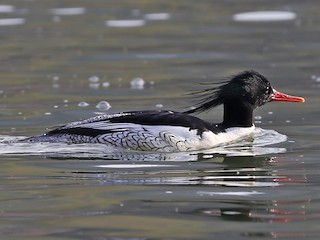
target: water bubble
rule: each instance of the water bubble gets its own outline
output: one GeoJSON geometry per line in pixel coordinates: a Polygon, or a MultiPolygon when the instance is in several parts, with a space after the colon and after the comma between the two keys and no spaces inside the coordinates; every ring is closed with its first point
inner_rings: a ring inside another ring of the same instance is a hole
{"type": "Polygon", "coordinates": [[[90,104],[84,101],[80,102],[78,104],[79,107],[86,107],[90,105],[90,104]]]}
{"type": "Polygon", "coordinates": [[[98,89],[100,87],[100,83],[90,83],[89,86],[91,89],[98,89]]]}
{"type": "Polygon", "coordinates": [[[164,107],[163,106],[163,104],[156,104],[155,107],[160,108],[164,107]]]}
{"type": "Polygon", "coordinates": [[[103,82],[102,85],[104,88],[108,88],[110,85],[110,83],[108,82],[103,82]]]}
{"type": "Polygon", "coordinates": [[[110,106],[109,102],[105,101],[100,101],[96,106],[96,108],[100,110],[105,111],[111,108],[111,104],[110,106]]]}
{"type": "Polygon", "coordinates": [[[48,116],[52,114],[51,112],[47,112],[43,114],[46,115],[48,116]]]}
{"type": "Polygon", "coordinates": [[[133,9],[131,12],[132,16],[137,17],[141,14],[141,13],[140,9],[133,9]]]}
{"type": "Polygon", "coordinates": [[[262,116],[258,116],[260,115],[254,117],[255,121],[254,122],[258,124],[262,123],[261,122],[262,116]]]}
{"type": "Polygon", "coordinates": [[[89,77],[88,79],[91,83],[95,83],[99,82],[100,78],[99,77],[94,75],[94,76],[89,77]]]}
{"type": "Polygon", "coordinates": [[[53,81],[57,81],[61,78],[58,76],[53,76],[52,79],[53,81]]]}
{"type": "Polygon", "coordinates": [[[61,17],[59,16],[54,16],[52,19],[53,22],[57,23],[61,21],[61,17]]]}
{"type": "Polygon", "coordinates": [[[118,86],[121,87],[122,87],[122,80],[124,80],[120,77],[116,80],[118,80],[118,86]]]}
{"type": "Polygon", "coordinates": [[[131,84],[131,88],[134,89],[143,89],[144,87],[145,82],[142,78],[136,77],[138,78],[133,78],[130,83],[131,84]]]}

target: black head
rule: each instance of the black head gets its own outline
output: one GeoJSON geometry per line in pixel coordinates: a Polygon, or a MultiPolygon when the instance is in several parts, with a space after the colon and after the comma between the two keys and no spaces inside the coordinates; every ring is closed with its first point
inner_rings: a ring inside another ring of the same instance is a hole
{"type": "Polygon", "coordinates": [[[267,79],[262,75],[255,71],[251,70],[249,71],[245,71],[235,76],[226,84],[220,87],[219,93],[219,97],[223,99],[223,103],[226,103],[236,101],[242,102],[242,103],[251,105],[253,109],[254,108],[258,107],[264,104],[269,101],[271,96],[273,92],[271,85],[267,79]]]}
{"type": "Polygon", "coordinates": [[[238,74],[233,77],[227,82],[222,83],[222,85],[211,88],[195,93],[200,99],[198,106],[194,109],[188,111],[187,113],[203,112],[217,106],[221,104],[225,104],[244,105],[248,108],[253,110],[253,109],[262,105],[269,101],[270,101],[273,90],[268,80],[264,76],[257,72],[252,70],[248,70],[238,74]]]}
{"type": "Polygon", "coordinates": [[[196,108],[188,111],[185,113],[193,113],[206,111],[218,105],[223,104],[224,106],[224,117],[221,126],[226,128],[229,127],[245,127],[252,126],[252,117],[254,109],[270,101],[295,102],[305,102],[304,98],[289,95],[279,92],[272,88],[268,80],[258,72],[251,70],[237,74],[228,81],[217,86],[195,93],[200,99],[196,108]]]}

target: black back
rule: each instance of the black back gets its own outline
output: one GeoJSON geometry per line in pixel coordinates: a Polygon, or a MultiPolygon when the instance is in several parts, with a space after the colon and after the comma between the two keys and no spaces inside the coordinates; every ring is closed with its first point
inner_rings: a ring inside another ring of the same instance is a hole
{"type": "Polygon", "coordinates": [[[220,125],[211,124],[196,117],[188,114],[183,113],[164,110],[151,110],[147,111],[140,111],[126,112],[122,115],[109,118],[102,118],[95,121],[91,122],[92,127],[81,127],[81,123],[69,128],[65,126],[60,127],[51,131],[47,133],[48,135],[53,134],[73,134],[89,136],[95,136],[112,132],[117,131],[116,129],[108,130],[107,126],[109,123],[129,123],[145,125],[156,126],[179,126],[197,130],[197,134],[200,135],[205,131],[210,130],[216,133],[223,131],[220,125]],[[94,124],[99,122],[105,122],[107,128],[103,129],[95,129],[94,124]]]}

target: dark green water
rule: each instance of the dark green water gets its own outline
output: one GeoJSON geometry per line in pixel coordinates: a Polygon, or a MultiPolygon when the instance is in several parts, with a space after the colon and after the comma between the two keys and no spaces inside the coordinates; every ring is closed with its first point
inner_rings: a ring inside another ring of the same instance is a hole
{"type": "MultiPolygon", "coordinates": [[[[0,144],[0,237],[4,239],[108,239],[116,240],[179,239],[319,239],[320,202],[319,99],[320,78],[319,9],[316,1],[99,1],[8,1],[0,7],[0,140],[10,139],[14,136],[28,136],[44,132],[47,127],[86,118],[105,111],[96,107],[99,102],[108,101],[112,106],[107,113],[129,110],[165,108],[180,111],[193,104],[186,97],[187,92],[197,87],[196,83],[215,81],[247,69],[254,69],[266,75],[277,90],[305,97],[305,104],[272,103],[255,110],[256,126],[260,129],[271,129],[287,136],[287,141],[268,146],[251,145],[193,153],[163,154],[118,152],[91,146],[31,145],[0,144]],[[242,22],[233,20],[234,14],[253,11],[284,11],[297,14],[294,19],[283,21],[264,21],[242,22]],[[145,84],[142,89],[132,89],[131,80],[137,77],[144,78],[145,84]],[[110,20],[126,20],[130,22],[110,22],[110,20]]],[[[199,117],[215,122],[221,120],[221,109],[219,108],[199,117]]]]}

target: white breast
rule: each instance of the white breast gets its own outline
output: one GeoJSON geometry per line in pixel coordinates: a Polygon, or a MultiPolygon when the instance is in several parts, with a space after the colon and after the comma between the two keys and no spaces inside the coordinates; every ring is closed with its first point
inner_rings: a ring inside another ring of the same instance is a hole
{"type": "Polygon", "coordinates": [[[255,127],[254,125],[250,127],[236,127],[228,128],[223,132],[216,134],[210,131],[204,132],[201,140],[200,143],[202,147],[194,150],[196,150],[205,148],[209,148],[224,144],[230,143],[236,141],[245,137],[249,135],[254,131],[255,127]]]}

